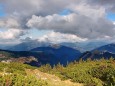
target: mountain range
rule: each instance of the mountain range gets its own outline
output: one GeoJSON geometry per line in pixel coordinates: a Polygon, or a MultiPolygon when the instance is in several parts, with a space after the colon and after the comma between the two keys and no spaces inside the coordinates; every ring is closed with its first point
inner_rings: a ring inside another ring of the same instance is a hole
{"type": "Polygon", "coordinates": [[[110,43],[112,44],[105,45],[97,48],[92,51],[95,51],[96,50],[104,52],[108,52],[115,53],[115,43],[110,43]]]}
{"type": "MultiPolygon", "coordinates": [[[[28,42],[28,45],[27,42],[23,42],[25,43],[22,43],[13,47],[8,50],[0,50],[0,60],[15,60],[11,58],[15,58],[19,60],[16,61],[21,60],[18,58],[25,58],[23,59],[32,57],[38,60],[31,60],[30,62],[26,62],[24,59],[25,62],[23,62],[34,66],[39,66],[44,64],[48,64],[47,63],[53,66],[54,65],[58,64],[59,63],[63,65],[66,65],[71,62],[76,60],[77,61],[82,58],[84,60],[89,59],[87,58],[96,59],[101,59],[103,56],[105,59],[109,59],[111,57],[115,58],[115,45],[114,43],[105,45],[100,47],[98,47],[90,51],[87,51],[87,49],[84,49],[85,52],[81,52],[78,47],[78,49],[75,48],[77,47],[74,47],[73,43],[67,43],[55,44],[39,42],[38,43],[32,42],[28,42]],[[61,45],[62,44],[64,45],[61,45]],[[72,47],[69,47],[70,46],[72,47]],[[6,58],[7,57],[9,58],[6,58]]],[[[93,46],[93,43],[88,43],[92,46],[93,46]]],[[[94,45],[96,44],[95,42],[94,45]]],[[[100,44],[99,42],[98,44],[100,44]]],[[[81,45],[83,45],[82,43],[81,45]]],[[[86,43],[85,45],[87,45],[86,43]]],[[[92,49],[91,47],[90,49],[92,49]]]]}
{"type": "Polygon", "coordinates": [[[87,60],[88,58],[92,60],[98,60],[102,58],[106,59],[115,58],[115,53],[107,52],[108,51],[102,52],[103,51],[99,52],[101,51],[96,51],[92,52],[86,51],[88,52],[83,53],[80,58],[84,59],[82,60],[87,60]]]}
{"type": "MultiPolygon", "coordinates": [[[[51,45],[53,46],[43,47],[39,47],[31,50],[31,51],[38,52],[42,52],[48,55],[49,56],[45,58],[46,61],[46,59],[49,60],[50,63],[53,64],[58,64],[60,61],[60,64],[66,65],[68,63],[66,62],[71,62],[75,60],[78,60],[81,54],[81,52],[77,50],[73,49],[69,47],[58,45],[51,45]]],[[[44,59],[43,57],[41,58],[44,59]]]]}
{"type": "Polygon", "coordinates": [[[16,45],[9,48],[7,48],[7,50],[16,51],[28,51],[34,48],[39,47],[45,47],[51,44],[47,42],[42,42],[35,40],[31,40],[33,41],[23,42],[21,43],[16,45]]]}
{"type": "MultiPolygon", "coordinates": [[[[57,64],[59,63],[65,65],[69,62],[71,62],[75,60],[78,60],[81,54],[80,51],[74,49],[69,47],[57,45],[51,45],[53,46],[43,47],[38,47],[29,51],[9,51],[1,50],[0,54],[3,55],[1,56],[8,55],[6,56],[5,57],[9,56],[8,57],[18,58],[23,57],[28,57],[32,56],[30,57],[35,57],[38,61],[40,64],[46,64],[48,63],[52,65],[52,66],[57,64]]],[[[36,62],[35,62],[31,65],[36,64],[36,62]]]]}
{"type": "Polygon", "coordinates": [[[13,51],[28,51],[37,47],[47,47],[51,45],[58,44],[56,45],[61,45],[72,48],[78,50],[83,53],[83,52],[88,51],[90,51],[98,47],[102,47],[101,46],[109,44],[108,42],[97,41],[91,42],[68,42],[56,43],[52,43],[45,41],[31,40],[27,42],[23,42],[14,46],[10,46],[6,48],[7,47],[3,48],[3,47],[0,49],[5,49],[13,51]]]}

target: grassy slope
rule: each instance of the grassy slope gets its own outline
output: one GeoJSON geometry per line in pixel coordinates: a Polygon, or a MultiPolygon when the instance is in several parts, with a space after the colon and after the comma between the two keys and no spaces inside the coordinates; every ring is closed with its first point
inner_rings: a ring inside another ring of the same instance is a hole
{"type": "MultiPolygon", "coordinates": [[[[31,75],[35,77],[35,79],[44,81],[48,83],[48,85],[46,86],[84,86],[81,84],[76,84],[79,83],[83,83],[88,86],[115,86],[115,61],[114,59],[106,60],[102,59],[98,61],[91,61],[91,60],[75,62],[68,64],[68,66],[67,67],[63,67],[63,66],[59,64],[52,69],[50,65],[46,65],[39,68],[33,67],[28,65],[17,63],[0,63],[0,75],[3,75],[4,73],[8,74],[12,73],[13,74],[17,74],[25,76],[31,76],[31,75]],[[63,78],[63,82],[62,80],[63,78]]],[[[31,79],[30,80],[31,82],[31,79]]]]}
{"type": "MultiPolygon", "coordinates": [[[[24,84],[24,86],[25,86],[25,83],[27,84],[31,81],[31,84],[34,84],[32,85],[31,86],[84,86],[81,84],[74,83],[69,80],[63,81],[57,76],[45,73],[42,72],[38,70],[38,68],[30,66],[25,64],[15,63],[0,63],[0,86],[10,86],[11,83],[12,85],[12,81],[14,83],[13,86],[19,86],[17,85],[21,86],[21,84],[24,84]],[[18,84],[18,85],[15,84],[19,83],[18,84]],[[35,83],[37,84],[35,85],[34,83],[35,83]],[[5,83],[4,85],[2,84],[5,83]],[[38,85],[37,83],[38,81],[38,85]],[[8,83],[9,85],[7,85],[8,83]]],[[[28,86],[30,85],[26,85],[28,86]]]]}
{"type": "Polygon", "coordinates": [[[62,81],[60,78],[54,75],[48,74],[49,73],[44,73],[36,69],[37,70],[26,70],[27,74],[31,74],[34,75],[39,79],[46,80],[44,81],[48,82],[49,86],[83,86],[83,84],[75,83],[74,83],[69,80],[62,81]]]}

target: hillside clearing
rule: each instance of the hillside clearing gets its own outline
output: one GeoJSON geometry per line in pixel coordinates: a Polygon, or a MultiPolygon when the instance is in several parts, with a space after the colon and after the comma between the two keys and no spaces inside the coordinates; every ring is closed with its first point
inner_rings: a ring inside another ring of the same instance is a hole
{"type": "Polygon", "coordinates": [[[69,80],[62,81],[60,78],[54,75],[49,74],[45,73],[42,72],[36,69],[34,70],[27,69],[26,72],[27,74],[36,76],[39,80],[40,79],[47,81],[45,82],[48,82],[49,86],[83,86],[83,84],[76,83],[72,82],[69,80]]]}

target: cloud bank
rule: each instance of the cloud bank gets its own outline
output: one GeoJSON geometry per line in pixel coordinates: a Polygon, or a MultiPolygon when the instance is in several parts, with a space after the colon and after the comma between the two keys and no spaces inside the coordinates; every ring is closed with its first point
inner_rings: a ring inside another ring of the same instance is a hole
{"type": "Polygon", "coordinates": [[[14,38],[20,39],[20,37],[25,35],[28,33],[23,33],[30,30],[28,29],[34,29],[32,28],[39,30],[49,30],[54,31],[50,33],[53,34],[55,33],[56,36],[46,36],[45,37],[44,34],[42,39],[47,40],[47,37],[49,37],[53,40],[56,41],[55,38],[58,37],[56,38],[60,41],[61,38],[66,40],[69,41],[71,37],[70,34],[73,36],[74,34],[75,38],[74,39],[81,41],[85,39],[89,40],[100,39],[104,38],[102,39],[114,38],[115,36],[115,24],[113,24],[113,21],[111,21],[105,16],[109,13],[115,13],[115,0],[30,0],[32,1],[24,0],[0,0],[0,2],[2,5],[2,7],[6,15],[0,19],[0,28],[5,29],[3,28],[7,29],[6,32],[1,31],[0,35],[1,39],[7,39],[9,36],[9,39],[14,38]],[[59,13],[63,13],[64,10],[68,11],[68,14],[61,14],[59,13]],[[3,35],[7,33],[9,34],[13,34],[12,35],[4,37],[3,35]],[[68,38],[65,37],[68,36],[68,38]],[[64,38],[63,36],[64,34],[64,38]]]}
{"type": "Polygon", "coordinates": [[[64,16],[58,15],[57,14],[45,16],[46,17],[38,16],[40,17],[33,15],[32,18],[27,22],[27,26],[31,28],[43,29],[48,30],[53,30],[57,32],[65,33],[69,33],[77,35],[77,36],[85,38],[85,37],[90,39],[102,37],[109,36],[113,36],[115,33],[114,26],[112,22],[105,20],[107,19],[101,18],[96,19],[98,18],[95,19],[97,20],[93,20],[92,18],[82,15],[80,15],[73,13],[72,14],[64,16]]]}

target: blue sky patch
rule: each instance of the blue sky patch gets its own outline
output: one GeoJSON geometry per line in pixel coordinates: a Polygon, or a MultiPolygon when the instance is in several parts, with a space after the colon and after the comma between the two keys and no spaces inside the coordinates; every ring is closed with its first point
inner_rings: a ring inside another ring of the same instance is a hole
{"type": "Polygon", "coordinates": [[[62,12],[58,13],[63,16],[64,15],[70,15],[68,14],[72,13],[72,11],[67,9],[63,10],[62,12]]]}
{"type": "Polygon", "coordinates": [[[4,11],[3,6],[4,5],[0,4],[0,17],[1,17],[5,16],[5,12],[4,11]]]}
{"type": "Polygon", "coordinates": [[[27,34],[27,37],[31,37],[35,39],[41,37],[46,34],[52,31],[44,30],[38,30],[34,28],[35,29],[30,29],[29,32],[29,34],[27,34]]]}
{"type": "Polygon", "coordinates": [[[115,13],[108,13],[107,16],[108,19],[112,21],[115,21],[115,13]]]}

